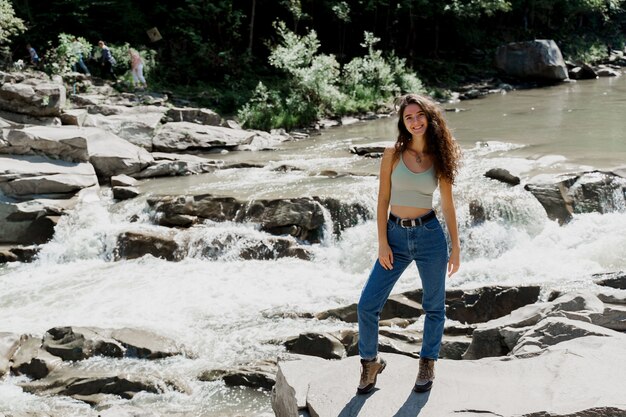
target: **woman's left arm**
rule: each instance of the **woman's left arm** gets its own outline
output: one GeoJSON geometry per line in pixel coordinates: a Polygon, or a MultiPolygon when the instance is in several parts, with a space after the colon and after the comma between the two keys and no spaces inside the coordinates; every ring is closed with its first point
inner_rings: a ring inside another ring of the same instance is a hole
{"type": "Polygon", "coordinates": [[[442,210],[451,241],[451,251],[447,269],[449,277],[458,271],[460,264],[460,243],[457,224],[456,213],[452,191],[452,185],[447,179],[440,179],[439,184],[442,210]]]}

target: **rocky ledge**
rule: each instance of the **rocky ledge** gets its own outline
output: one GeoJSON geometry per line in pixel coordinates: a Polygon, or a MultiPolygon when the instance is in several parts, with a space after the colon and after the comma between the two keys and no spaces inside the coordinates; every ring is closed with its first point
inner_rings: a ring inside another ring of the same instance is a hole
{"type": "MultiPolygon", "coordinates": [[[[412,328],[422,312],[417,293],[406,293],[393,297],[382,312],[380,351],[388,364],[374,391],[366,396],[355,395],[360,367],[356,350],[343,344],[349,339],[349,346],[354,348],[359,334],[350,328],[345,331],[351,335],[342,339],[340,334],[305,333],[284,342],[293,354],[279,361],[276,382],[272,392],[272,405],[277,417],[314,416],[318,417],[443,416],[476,416],[485,414],[503,416],[548,417],[626,416],[622,375],[626,370],[626,363],[622,359],[626,352],[626,274],[621,272],[594,277],[596,286],[591,290],[561,293],[553,291],[540,302],[538,287],[512,288],[488,287],[470,291],[450,291],[447,296],[448,321],[446,325],[441,357],[437,363],[437,378],[431,393],[415,394],[411,389],[416,375],[420,333],[412,328]],[[450,355],[446,349],[452,337],[465,337],[460,355],[450,355]]],[[[317,314],[318,319],[354,321],[352,306],[317,314]]]]}
{"type": "Polygon", "coordinates": [[[56,327],[47,331],[43,337],[0,332],[0,379],[7,373],[26,376],[31,380],[19,384],[25,391],[45,396],[56,395],[64,395],[93,405],[101,402],[112,396],[130,399],[137,393],[143,391],[157,393],[170,389],[185,392],[186,388],[180,381],[166,380],[157,375],[117,372],[113,369],[99,370],[92,366],[82,365],[82,361],[95,356],[114,358],[132,358],[150,360],[156,360],[176,355],[191,356],[185,349],[170,339],[142,329],[108,329],[77,327],[56,327]]]}

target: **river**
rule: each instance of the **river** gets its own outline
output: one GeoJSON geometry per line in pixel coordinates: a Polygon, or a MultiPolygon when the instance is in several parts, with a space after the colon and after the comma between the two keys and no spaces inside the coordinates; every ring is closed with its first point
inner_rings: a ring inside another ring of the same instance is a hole
{"type": "MultiPolygon", "coordinates": [[[[59,222],[54,239],[43,247],[39,259],[30,264],[9,264],[0,267],[0,332],[40,335],[53,326],[140,327],[178,340],[195,354],[195,358],[175,357],[157,361],[91,358],[79,366],[159,375],[185,382],[189,392],[140,393],[131,400],[111,400],[103,405],[125,404],[161,416],[272,417],[268,394],[256,390],[225,387],[222,382],[201,382],[196,378],[201,371],[243,364],[285,355],[283,346],[272,342],[307,331],[333,331],[353,325],[298,318],[294,313],[311,313],[355,303],[377,252],[374,220],[347,229],[339,239],[329,235],[313,248],[313,261],[286,258],[273,261],[240,260],[235,249],[214,261],[202,259],[200,252],[179,262],[169,262],[148,256],[137,260],[112,261],[117,234],[131,227],[151,228],[145,196],[115,204],[108,189],[102,190],[100,199],[85,202],[59,222]]],[[[462,269],[448,283],[448,288],[471,288],[489,284],[540,284],[546,290],[590,287],[590,274],[626,269],[626,207],[615,213],[578,215],[564,227],[548,219],[539,202],[521,186],[513,187],[483,177],[489,168],[502,167],[521,177],[522,184],[556,174],[592,169],[607,169],[626,164],[626,77],[577,82],[547,88],[517,91],[447,105],[447,118],[464,152],[464,162],[455,190],[462,245],[462,269]],[[490,214],[492,219],[479,226],[471,226],[468,205],[477,199],[490,214]]],[[[205,155],[211,159],[262,164],[262,168],[226,169],[203,175],[143,181],[140,189],[147,194],[216,194],[249,199],[303,196],[330,196],[365,204],[375,211],[379,160],[360,157],[348,152],[352,145],[394,140],[396,118],[385,118],[326,130],[306,140],[287,142],[274,150],[205,155]],[[283,164],[290,169],[275,170],[283,164]],[[328,175],[328,169],[340,175],[328,175]]],[[[64,397],[41,397],[24,393],[18,385],[22,378],[10,377],[0,382],[0,412],[45,413],[56,416],[96,416],[99,412],[84,404],[64,397]]],[[[234,231],[252,241],[268,237],[252,225],[208,222],[191,230],[192,244],[200,248],[203,242],[234,231]]],[[[393,291],[400,292],[421,286],[415,270],[409,268],[393,291]]]]}

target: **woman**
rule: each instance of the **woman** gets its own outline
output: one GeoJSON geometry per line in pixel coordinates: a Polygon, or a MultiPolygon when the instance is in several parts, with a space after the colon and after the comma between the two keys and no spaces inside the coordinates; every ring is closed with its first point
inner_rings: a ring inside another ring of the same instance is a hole
{"type": "Polygon", "coordinates": [[[131,65],[131,71],[133,79],[133,88],[140,81],[142,88],[147,88],[147,84],[143,74],[143,68],[144,64],[143,60],[138,52],[134,49],[130,48],[129,50],[131,65]]]}
{"type": "Polygon", "coordinates": [[[357,392],[363,394],[370,392],[376,384],[377,375],[383,371],[386,365],[385,361],[377,355],[379,314],[395,283],[412,261],[416,263],[422,283],[423,291],[422,305],[426,315],[419,365],[419,370],[414,389],[417,393],[428,391],[432,386],[434,375],[434,364],[438,357],[445,319],[445,278],[457,272],[460,262],[460,248],[452,188],[459,166],[460,150],[446,124],[439,106],[429,98],[409,93],[397,100],[399,133],[395,146],[385,150],[381,161],[377,213],[378,237],[378,258],[363,290],[358,304],[359,346],[362,368],[360,383],[357,392]],[[447,243],[441,226],[432,208],[432,196],[438,185],[440,190],[442,211],[451,240],[451,252],[449,258],[447,243]]]}

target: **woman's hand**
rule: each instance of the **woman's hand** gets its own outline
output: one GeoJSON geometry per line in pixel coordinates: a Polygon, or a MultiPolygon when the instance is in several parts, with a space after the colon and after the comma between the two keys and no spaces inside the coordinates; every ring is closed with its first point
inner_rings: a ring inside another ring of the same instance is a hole
{"type": "Polygon", "coordinates": [[[450,277],[458,271],[460,264],[460,248],[458,247],[452,247],[451,252],[448,263],[447,268],[448,273],[448,277],[450,277]]]}
{"type": "Polygon", "coordinates": [[[379,261],[383,268],[389,270],[393,269],[393,254],[391,249],[388,244],[379,244],[379,261]]]}

